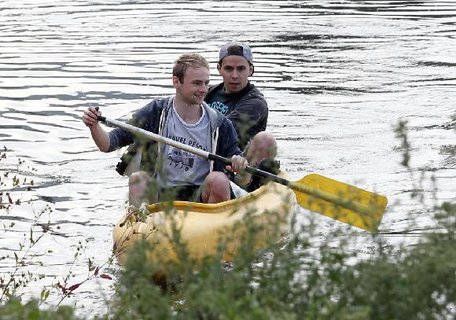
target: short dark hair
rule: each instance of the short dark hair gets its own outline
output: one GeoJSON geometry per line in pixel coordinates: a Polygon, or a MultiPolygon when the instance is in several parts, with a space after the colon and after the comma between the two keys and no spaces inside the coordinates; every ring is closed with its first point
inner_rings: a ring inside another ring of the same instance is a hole
{"type": "Polygon", "coordinates": [[[180,56],[175,62],[173,69],[173,76],[177,77],[181,83],[183,83],[184,77],[186,72],[189,67],[196,68],[204,67],[209,70],[209,64],[205,58],[199,54],[195,53],[188,53],[180,56]]]}

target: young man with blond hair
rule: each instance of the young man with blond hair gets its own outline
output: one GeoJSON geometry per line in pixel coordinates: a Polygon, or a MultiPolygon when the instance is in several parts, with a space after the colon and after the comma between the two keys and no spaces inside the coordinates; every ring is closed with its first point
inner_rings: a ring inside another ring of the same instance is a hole
{"type": "MultiPolygon", "coordinates": [[[[100,151],[109,152],[130,144],[129,155],[122,157],[122,161],[116,168],[122,175],[135,154],[141,154],[139,171],[130,175],[130,202],[136,205],[143,200],[151,202],[169,200],[164,197],[171,191],[174,200],[189,200],[213,203],[231,199],[231,191],[229,179],[224,172],[225,167],[222,163],[212,162],[169,145],[165,145],[152,141],[139,139],[129,132],[119,128],[106,132],[100,125],[97,118],[102,113],[91,107],[84,111],[83,121],[90,129],[91,134],[100,151]],[[155,182],[156,187],[149,187],[151,195],[144,200],[143,188],[135,188],[135,182],[140,181],[144,186],[144,172],[155,182]]],[[[175,89],[174,96],[155,99],[134,114],[129,123],[141,128],[163,136],[231,159],[232,165],[228,169],[236,172],[244,169],[247,164],[246,159],[240,156],[237,134],[231,122],[224,116],[210,108],[203,100],[208,91],[209,77],[209,66],[206,60],[198,54],[184,54],[174,64],[172,82],[175,89]]]]}

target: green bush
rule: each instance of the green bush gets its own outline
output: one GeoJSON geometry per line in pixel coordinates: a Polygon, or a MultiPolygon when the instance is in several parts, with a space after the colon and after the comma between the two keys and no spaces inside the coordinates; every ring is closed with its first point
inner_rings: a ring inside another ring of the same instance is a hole
{"type": "Polygon", "coordinates": [[[3,320],[69,320],[76,319],[72,308],[67,306],[61,306],[54,310],[41,310],[37,301],[36,300],[32,300],[28,302],[24,303],[17,299],[11,299],[5,304],[0,306],[0,318],[3,320]]]}
{"type": "MultiPolygon", "coordinates": [[[[146,242],[141,242],[131,255],[120,277],[117,288],[117,297],[112,310],[112,317],[116,319],[132,318],[151,319],[433,319],[450,318],[455,315],[456,288],[452,280],[456,274],[455,217],[455,205],[446,204],[436,209],[442,229],[429,235],[413,247],[394,252],[381,247],[368,259],[359,259],[353,264],[352,259],[358,255],[348,249],[348,243],[334,247],[329,240],[317,248],[312,246],[311,241],[295,235],[283,246],[273,246],[266,255],[254,251],[247,241],[230,268],[223,268],[217,257],[207,257],[196,272],[195,261],[183,259],[176,263],[167,266],[168,276],[168,287],[159,287],[153,275],[164,270],[159,261],[148,261],[145,251],[154,249],[146,242]]],[[[300,229],[299,235],[307,231],[300,229]]]]}

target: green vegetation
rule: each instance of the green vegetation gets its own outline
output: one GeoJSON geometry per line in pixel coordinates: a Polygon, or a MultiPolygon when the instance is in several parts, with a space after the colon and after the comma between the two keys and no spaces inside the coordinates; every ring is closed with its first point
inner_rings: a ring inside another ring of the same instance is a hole
{"type": "MultiPolygon", "coordinates": [[[[147,259],[147,250],[155,250],[149,242],[139,242],[130,256],[116,284],[116,292],[105,318],[114,319],[348,319],[453,319],[456,315],[456,286],[452,283],[456,273],[456,203],[446,203],[433,206],[432,211],[438,228],[429,231],[414,245],[393,247],[386,245],[381,235],[370,235],[335,222],[331,232],[325,230],[324,235],[311,224],[305,226],[292,222],[293,234],[282,244],[272,244],[267,252],[258,252],[253,249],[255,234],[261,231],[251,218],[247,218],[243,227],[250,231],[242,240],[243,246],[233,262],[224,266],[220,264],[220,255],[226,241],[230,241],[230,233],[220,240],[220,254],[208,257],[201,263],[188,258],[185,244],[181,241],[177,227],[172,240],[179,257],[179,262],[167,263],[147,259]],[[369,253],[361,252],[352,243],[356,240],[371,244],[369,253]],[[162,272],[165,268],[167,272],[166,277],[162,272]]],[[[0,292],[3,292],[0,319],[74,319],[74,309],[59,306],[57,310],[39,310],[37,302],[20,303],[5,285],[2,277],[0,292]]],[[[396,132],[400,142],[400,151],[404,156],[402,164],[408,168],[411,155],[406,123],[400,123],[396,132]]],[[[99,276],[99,269],[92,265],[93,277],[99,276]]],[[[76,294],[81,283],[71,291],[76,294]]]]}
{"type": "Polygon", "coordinates": [[[273,247],[267,254],[259,255],[249,248],[249,241],[234,261],[231,270],[221,268],[217,258],[205,260],[199,272],[192,272],[193,263],[182,256],[182,263],[168,266],[172,285],[162,290],[152,280],[152,273],[160,271],[160,266],[147,261],[145,254],[147,243],[142,243],[128,261],[117,286],[117,300],[110,315],[116,319],[130,318],[153,319],[437,319],[449,317],[455,313],[453,302],[456,301],[456,289],[451,280],[456,273],[455,223],[456,205],[445,204],[436,210],[442,229],[429,235],[419,244],[408,250],[404,248],[398,252],[383,248],[380,243],[369,259],[363,259],[350,251],[349,243],[338,243],[337,247],[329,240],[315,247],[312,237],[319,237],[318,233],[303,229],[298,232],[302,237],[293,237],[282,247],[273,247]]]}
{"type": "MultiPolygon", "coordinates": [[[[23,234],[23,241],[18,244],[18,250],[13,252],[15,265],[11,268],[12,272],[0,274],[0,301],[9,300],[20,296],[22,290],[26,288],[30,282],[38,280],[39,276],[31,273],[26,267],[30,263],[29,254],[44,235],[48,227],[49,223],[39,224],[38,222],[42,216],[53,211],[47,205],[44,209],[38,212],[33,211],[33,221],[27,233],[23,234]]],[[[20,176],[19,169],[25,162],[19,159],[15,169],[10,171],[5,171],[0,177],[0,211],[3,216],[8,216],[13,209],[19,206],[30,202],[32,200],[18,196],[17,190],[29,190],[34,185],[34,181],[20,176]]],[[[10,223],[3,222],[7,219],[2,219],[1,228],[1,238],[7,238],[9,234],[16,227],[16,223],[13,219],[10,223]]],[[[0,151],[0,162],[5,161],[7,149],[5,147],[2,153],[0,151]]],[[[0,256],[0,261],[9,258],[8,256],[0,256]]],[[[44,290],[42,296],[44,297],[49,294],[44,290]]]]}
{"type": "Polygon", "coordinates": [[[34,300],[24,303],[17,299],[11,299],[4,305],[0,307],[0,313],[1,319],[8,320],[26,320],[58,320],[77,319],[74,317],[74,313],[71,307],[65,306],[61,306],[54,310],[41,310],[38,303],[34,300]]]}

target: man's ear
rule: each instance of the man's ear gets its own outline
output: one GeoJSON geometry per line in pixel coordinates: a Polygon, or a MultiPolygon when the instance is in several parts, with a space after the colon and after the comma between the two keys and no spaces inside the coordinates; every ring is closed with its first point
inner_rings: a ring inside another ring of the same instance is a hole
{"type": "Polygon", "coordinates": [[[254,66],[251,64],[249,64],[249,68],[250,72],[249,76],[252,76],[254,72],[254,66]]]}
{"type": "Polygon", "coordinates": [[[220,74],[221,71],[221,67],[220,63],[217,63],[217,69],[220,74]]]}
{"type": "Polygon", "coordinates": [[[180,86],[180,81],[178,77],[177,76],[173,76],[172,79],[173,85],[176,89],[179,84],[180,86]]]}

